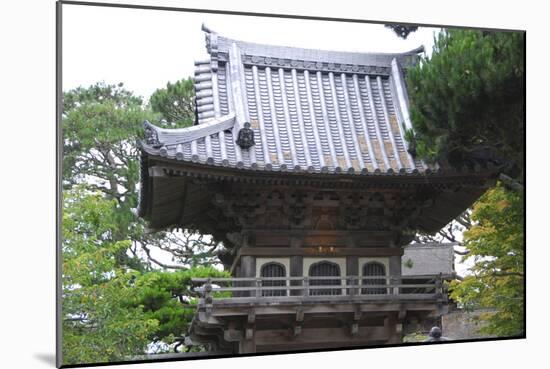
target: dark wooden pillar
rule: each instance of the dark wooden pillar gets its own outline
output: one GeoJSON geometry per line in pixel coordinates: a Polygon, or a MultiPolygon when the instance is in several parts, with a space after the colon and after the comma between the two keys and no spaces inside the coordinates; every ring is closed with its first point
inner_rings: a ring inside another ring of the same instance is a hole
{"type": "MultiPolygon", "coordinates": [[[[389,282],[393,283],[397,283],[397,284],[401,283],[401,279],[400,277],[402,272],[401,263],[401,256],[390,256],[389,259],[389,269],[388,274],[393,277],[397,277],[398,278],[394,278],[389,282]]],[[[393,293],[396,294],[400,293],[399,288],[393,288],[393,293]]]]}
{"type": "Polygon", "coordinates": [[[394,276],[401,276],[402,269],[401,266],[401,256],[390,256],[389,259],[389,275],[394,276]]]}
{"type": "Polygon", "coordinates": [[[247,339],[239,341],[239,354],[257,353],[256,352],[256,344],[254,339],[246,340],[247,339]]]}
{"type": "Polygon", "coordinates": [[[241,277],[255,277],[256,271],[256,260],[254,256],[241,256],[240,265],[240,271],[241,277]]]}
{"type": "MultiPolygon", "coordinates": [[[[239,273],[238,277],[248,278],[252,278],[256,277],[256,258],[253,256],[241,256],[240,263],[239,273]]],[[[241,292],[236,291],[235,293],[238,293],[239,296],[254,296],[254,291],[249,292],[247,291],[239,291],[241,292]]],[[[254,287],[256,282],[240,282],[238,284],[244,287],[254,287]]]]}
{"type": "MultiPolygon", "coordinates": [[[[303,271],[303,256],[290,256],[290,266],[289,277],[300,277],[304,276],[303,271]]],[[[295,290],[290,290],[290,296],[297,296],[302,294],[302,291],[297,289],[295,290]]],[[[301,286],[301,281],[297,280],[298,281],[291,281],[290,284],[292,286],[301,286]]]]}
{"type": "Polygon", "coordinates": [[[384,326],[389,338],[387,342],[389,344],[395,344],[402,343],[403,339],[402,330],[402,325],[397,316],[397,313],[390,312],[386,318],[384,322],[384,326]]]}
{"type": "MultiPolygon", "coordinates": [[[[289,277],[304,277],[303,262],[303,256],[290,256],[289,260],[290,262],[290,266],[289,277]]],[[[303,240],[302,236],[298,235],[290,236],[290,248],[297,249],[303,246],[303,240]]],[[[290,296],[298,296],[303,294],[305,292],[298,289],[294,290],[290,290],[290,296]]],[[[298,280],[296,281],[291,281],[290,284],[292,286],[301,286],[303,282],[298,280]]],[[[307,271],[305,271],[305,272],[307,276],[307,271]]]]}
{"type": "MultiPolygon", "coordinates": [[[[356,256],[347,256],[346,259],[346,270],[347,276],[359,276],[359,266],[358,257],[356,256]]],[[[345,292],[348,294],[356,294],[358,293],[357,289],[349,289],[345,292]]],[[[353,282],[351,281],[347,283],[351,284],[357,284],[359,280],[354,280],[353,282]]]]}

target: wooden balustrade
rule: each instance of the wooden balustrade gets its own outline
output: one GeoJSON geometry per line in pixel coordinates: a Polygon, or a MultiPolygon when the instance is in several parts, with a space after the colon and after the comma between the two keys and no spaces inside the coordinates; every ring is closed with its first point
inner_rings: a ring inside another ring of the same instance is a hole
{"type": "Polygon", "coordinates": [[[315,301],[327,299],[346,300],[390,300],[394,301],[419,299],[423,300],[446,301],[447,297],[446,285],[442,275],[423,275],[419,276],[352,276],[338,277],[334,276],[320,277],[265,277],[243,278],[195,278],[191,281],[197,286],[193,289],[200,294],[201,298],[200,304],[210,306],[219,302],[281,301],[315,301]],[[301,291],[299,295],[289,293],[296,290],[301,291]],[[376,285],[368,282],[375,281],[376,285]],[[339,285],[333,281],[340,281],[339,285]]]}

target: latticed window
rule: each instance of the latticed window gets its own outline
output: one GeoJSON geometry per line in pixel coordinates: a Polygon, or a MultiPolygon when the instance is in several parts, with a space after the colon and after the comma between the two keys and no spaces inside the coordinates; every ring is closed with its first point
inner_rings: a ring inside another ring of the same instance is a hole
{"type": "MultiPolygon", "coordinates": [[[[370,277],[381,276],[386,277],[385,268],[383,264],[376,262],[369,262],[363,265],[362,275],[366,277],[370,277]]],[[[362,294],[387,294],[387,288],[376,287],[371,288],[363,288],[361,291],[362,294]]],[[[362,282],[363,285],[385,285],[387,279],[383,278],[378,279],[374,278],[370,279],[363,279],[362,282]]]]}
{"type": "MultiPolygon", "coordinates": [[[[314,264],[310,266],[309,271],[309,277],[340,277],[340,268],[336,263],[325,261],[314,264]]],[[[341,280],[339,279],[332,279],[310,280],[310,286],[332,286],[341,285],[341,280]]],[[[342,292],[340,288],[330,289],[318,289],[310,288],[310,295],[340,295],[342,292]]]]}
{"type": "MultiPolygon", "coordinates": [[[[271,262],[266,264],[262,265],[260,273],[262,277],[285,277],[286,273],[284,265],[279,263],[271,262]]],[[[277,288],[272,290],[266,290],[262,291],[262,296],[286,296],[286,289],[278,290],[277,288]]],[[[285,286],[285,280],[265,280],[261,282],[263,287],[268,287],[285,286]]]]}

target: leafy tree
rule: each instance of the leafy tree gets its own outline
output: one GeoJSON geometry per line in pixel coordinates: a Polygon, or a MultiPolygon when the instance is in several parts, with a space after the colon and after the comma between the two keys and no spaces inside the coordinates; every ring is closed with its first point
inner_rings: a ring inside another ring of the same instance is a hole
{"type": "Polygon", "coordinates": [[[126,360],[145,352],[152,342],[162,343],[165,348],[185,333],[193,310],[192,305],[195,297],[190,289],[190,277],[221,276],[226,274],[213,268],[199,267],[206,263],[215,263],[220,245],[209,237],[189,232],[147,232],[144,221],[136,217],[131,210],[137,206],[139,152],[135,144],[142,134],[142,124],[145,119],[156,121],[161,118],[121,84],[113,85],[99,83],[87,88],[78,88],[64,93],[63,122],[63,182],[64,196],[62,257],[63,319],[62,326],[64,363],[69,364],[126,360]],[[166,264],[156,259],[153,252],[155,248],[173,254],[173,264],[166,264]],[[177,270],[174,274],[165,269],[177,270]]]}
{"type": "Polygon", "coordinates": [[[161,114],[164,120],[172,123],[178,127],[185,127],[193,124],[195,117],[195,105],[194,101],[195,95],[194,86],[194,82],[192,78],[188,78],[172,83],[168,82],[166,88],[156,90],[152,95],[150,99],[150,103],[153,111],[161,114]]]}
{"type": "Polygon", "coordinates": [[[163,342],[168,345],[174,343],[176,339],[184,335],[195,311],[196,295],[191,288],[191,277],[228,277],[228,272],[223,272],[211,267],[199,267],[175,272],[155,271],[142,272],[120,267],[117,258],[119,251],[128,249],[130,240],[116,240],[116,230],[120,225],[117,218],[118,206],[116,200],[109,200],[101,193],[87,191],[84,185],[65,192],[62,228],[63,232],[63,260],[62,279],[63,301],[63,355],[65,364],[108,362],[126,360],[144,353],[151,342],[163,342]]]}
{"type": "MultiPolygon", "coordinates": [[[[64,93],[63,108],[63,178],[64,188],[70,188],[73,184],[86,183],[88,189],[101,191],[109,198],[116,199],[119,205],[117,213],[119,226],[118,240],[129,239],[133,242],[128,249],[132,258],[122,249],[119,256],[119,261],[137,269],[140,263],[140,258],[144,257],[151,264],[169,269],[185,268],[190,265],[199,265],[217,261],[216,255],[222,246],[208,238],[192,232],[177,233],[169,232],[147,233],[145,221],[136,218],[132,211],[137,205],[137,184],[139,180],[139,151],[135,143],[143,136],[143,120],[159,121],[162,115],[152,112],[149,107],[143,105],[143,101],[124,88],[123,84],[113,85],[98,83],[87,88],[80,87],[64,93]],[[162,262],[153,256],[152,247],[172,254],[174,263],[170,264],[162,262]]],[[[188,105],[193,103],[192,84],[188,78],[173,85],[169,84],[168,93],[170,97],[188,105]]],[[[160,112],[171,110],[162,104],[168,104],[173,100],[160,99],[163,90],[157,90],[151,100],[156,101],[154,105],[160,112]]],[[[184,116],[184,110],[179,109],[180,119],[191,121],[194,114],[184,116]]]]}
{"type": "MultiPolygon", "coordinates": [[[[119,206],[116,213],[118,228],[114,237],[118,240],[132,240],[141,239],[145,230],[143,222],[137,222],[130,209],[137,207],[137,191],[136,186],[139,173],[138,151],[134,144],[141,134],[142,122],[146,119],[154,119],[154,115],[142,107],[142,100],[123,88],[123,84],[111,85],[99,83],[88,88],[80,87],[64,93],[63,108],[63,181],[64,189],[69,189],[76,184],[86,184],[87,189],[100,191],[109,199],[115,199],[119,206]]],[[[119,250],[118,262],[137,268],[140,263],[137,257],[131,258],[126,255],[126,250],[119,250]]]]}
{"type": "Polygon", "coordinates": [[[411,114],[414,131],[405,132],[413,153],[428,161],[437,160],[459,167],[475,165],[480,162],[491,162],[505,165],[500,178],[507,186],[500,185],[487,192],[477,203],[434,236],[420,235],[418,240],[435,239],[457,241],[456,234],[464,231],[465,259],[474,260],[473,274],[452,284],[452,297],[467,308],[480,307],[494,308],[496,312],[483,314],[489,323],[481,330],[485,333],[506,336],[520,334],[523,330],[524,299],[523,282],[523,238],[524,118],[524,34],[517,32],[497,32],[462,30],[447,30],[441,32],[435,42],[432,56],[423,59],[418,66],[408,71],[407,81],[411,104],[411,114]],[[507,191],[508,187],[518,191],[507,191]]]}
{"type": "Polygon", "coordinates": [[[123,360],[130,355],[143,354],[149,341],[148,337],[158,328],[158,321],[148,317],[140,306],[126,303],[136,291],[131,282],[137,273],[119,268],[117,261],[117,254],[128,247],[130,240],[116,240],[115,233],[119,226],[116,214],[117,210],[116,200],[107,200],[99,193],[87,193],[82,187],[64,192],[64,202],[62,228],[63,236],[62,251],[63,255],[62,278],[62,310],[63,314],[62,329],[62,347],[64,364],[92,363],[123,360]]]}
{"type": "Polygon", "coordinates": [[[463,259],[473,259],[474,264],[471,268],[472,275],[467,276],[460,282],[456,281],[451,284],[451,297],[467,308],[491,308],[496,310],[482,316],[489,323],[482,328],[480,332],[502,336],[510,336],[522,334],[524,330],[524,222],[523,196],[519,192],[507,190],[500,184],[483,195],[473,207],[472,217],[473,225],[469,230],[464,233],[464,244],[469,252],[463,259]]]}
{"type": "Polygon", "coordinates": [[[146,319],[150,319],[158,322],[158,327],[149,338],[153,341],[163,340],[166,344],[170,344],[181,338],[186,331],[196,310],[196,292],[192,291],[191,278],[224,277],[230,277],[229,273],[210,267],[200,266],[185,270],[179,270],[174,272],[154,271],[142,274],[136,281],[135,286],[137,292],[132,303],[136,306],[143,306],[146,319]]]}
{"type": "Polygon", "coordinates": [[[519,32],[499,32],[464,30],[447,30],[440,33],[435,43],[431,57],[423,59],[418,66],[408,71],[407,80],[410,92],[411,112],[414,133],[408,132],[407,137],[418,155],[428,160],[448,160],[450,164],[457,166],[472,165],[477,161],[492,161],[507,164],[506,174],[523,183],[524,99],[524,34],[519,32]]]}
{"type": "Polygon", "coordinates": [[[66,186],[86,181],[89,186],[97,189],[120,202],[128,201],[135,206],[135,186],[138,175],[137,150],[134,143],[141,135],[143,121],[147,119],[153,120],[157,117],[142,107],[142,100],[123,88],[123,84],[111,85],[99,83],[88,88],[80,87],[64,93],[63,106],[63,179],[66,186]]]}

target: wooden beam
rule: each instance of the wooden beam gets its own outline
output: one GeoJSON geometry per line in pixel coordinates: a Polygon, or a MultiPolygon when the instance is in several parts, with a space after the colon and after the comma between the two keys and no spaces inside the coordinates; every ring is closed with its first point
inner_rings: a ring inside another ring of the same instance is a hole
{"type": "Polygon", "coordinates": [[[255,340],[243,340],[239,342],[239,354],[257,353],[256,352],[256,344],[255,340]]]}
{"type": "Polygon", "coordinates": [[[344,342],[355,342],[382,341],[387,340],[389,336],[385,327],[358,327],[355,334],[351,335],[348,327],[334,328],[301,328],[301,334],[294,336],[294,332],[290,332],[286,329],[265,330],[265,331],[260,330],[256,331],[255,341],[256,345],[269,345],[311,343],[334,343],[334,347],[338,347],[338,344],[344,342]]]}
{"type": "Polygon", "coordinates": [[[404,252],[402,248],[376,247],[361,247],[357,248],[335,247],[323,247],[325,248],[311,247],[294,248],[284,247],[241,247],[239,250],[239,256],[266,256],[270,257],[285,256],[362,256],[366,257],[371,256],[401,256],[404,252]]]}
{"type": "Polygon", "coordinates": [[[238,342],[243,340],[243,333],[241,330],[233,329],[225,329],[224,332],[223,336],[225,341],[232,342],[238,342]]]}
{"type": "MultiPolygon", "coordinates": [[[[402,309],[409,311],[433,312],[434,317],[438,315],[437,305],[429,302],[410,302],[408,303],[358,303],[358,308],[361,312],[363,317],[367,314],[381,312],[398,312],[402,309]]],[[[319,303],[304,308],[304,312],[313,317],[317,314],[338,313],[355,313],[354,303],[319,303]]],[[[294,304],[286,304],[274,305],[270,304],[262,305],[256,305],[254,309],[257,320],[263,315],[292,315],[296,314],[297,305],[303,305],[300,303],[294,304]]],[[[212,316],[218,318],[222,318],[234,316],[241,316],[246,317],[248,314],[247,310],[243,310],[241,306],[217,306],[212,312],[212,316]]]]}

